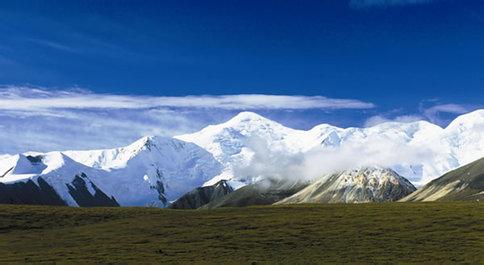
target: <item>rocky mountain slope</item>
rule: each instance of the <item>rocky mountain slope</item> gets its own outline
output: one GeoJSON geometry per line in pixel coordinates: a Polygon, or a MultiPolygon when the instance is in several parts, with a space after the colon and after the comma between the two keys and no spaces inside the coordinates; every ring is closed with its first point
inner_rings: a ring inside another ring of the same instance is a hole
{"type": "Polygon", "coordinates": [[[297,182],[268,179],[264,179],[264,180],[244,186],[225,196],[216,199],[201,207],[203,208],[210,209],[222,207],[242,207],[256,205],[270,205],[294,194],[304,188],[308,184],[303,182],[297,182]]]}
{"type": "Polygon", "coordinates": [[[453,170],[434,180],[403,199],[400,201],[443,201],[466,200],[484,200],[484,157],[478,160],[454,170],[453,170]]]}
{"type": "Polygon", "coordinates": [[[417,190],[410,182],[393,171],[389,169],[377,168],[363,168],[356,170],[347,170],[337,173],[323,176],[295,194],[276,203],[277,204],[310,203],[352,203],[377,202],[396,201],[417,190]]]}
{"type": "Polygon", "coordinates": [[[185,194],[172,203],[169,207],[173,209],[196,209],[201,207],[211,202],[223,197],[229,193],[233,192],[233,188],[232,188],[227,181],[223,180],[215,184],[210,186],[199,187],[185,194]]]}

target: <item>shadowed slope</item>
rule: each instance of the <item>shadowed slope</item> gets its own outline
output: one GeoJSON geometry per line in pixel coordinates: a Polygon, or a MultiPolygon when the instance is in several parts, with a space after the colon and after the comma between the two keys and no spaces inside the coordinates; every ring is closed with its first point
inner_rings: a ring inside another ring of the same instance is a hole
{"type": "Polygon", "coordinates": [[[233,192],[233,188],[225,181],[220,181],[214,185],[210,186],[199,187],[187,193],[178,199],[170,205],[170,208],[175,209],[196,209],[202,206],[226,195],[233,192]]]}

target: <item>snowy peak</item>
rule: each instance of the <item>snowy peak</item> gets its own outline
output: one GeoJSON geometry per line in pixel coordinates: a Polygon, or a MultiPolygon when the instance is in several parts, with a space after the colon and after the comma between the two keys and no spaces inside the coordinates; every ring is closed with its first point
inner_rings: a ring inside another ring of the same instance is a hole
{"type": "MultiPolygon", "coordinates": [[[[11,156],[2,156],[0,171],[1,175],[0,182],[6,183],[34,181],[28,185],[41,185],[35,181],[41,179],[47,185],[54,188],[61,198],[69,205],[75,206],[80,204],[74,196],[80,191],[89,191],[93,196],[97,192],[107,198],[106,203],[110,203],[111,199],[124,206],[166,206],[169,201],[177,199],[181,195],[211,179],[221,172],[221,166],[210,153],[194,144],[181,141],[176,139],[160,137],[145,137],[125,147],[111,149],[87,151],[74,151],[43,153],[28,153],[11,156]]],[[[83,205],[90,205],[90,201],[82,201],[83,205]]]]}
{"type": "Polygon", "coordinates": [[[241,112],[235,116],[225,123],[226,124],[230,124],[249,123],[255,122],[268,123],[275,123],[275,122],[264,117],[254,112],[244,111],[245,112],[241,112]]]}
{"type": "Polygon", "coordinates": [[[227,122],[216,125],[209,126],[196,133],[177,136],[175,138],[185,141],[194,143],[202,147],[209,152],[223,165],[224,169],[221,175],[206,184],[214,184],[220,180],[234,179],[234,170],[238,167],[248,167],[254,158],[254,154],[264,152],[270,153],[275,152],[297,152],[301,145],[297,143],[302,139],[297,139],[301,131],[288,128],[278,123],[251,112],[242,112],[227,122]]]}
{"type": "MultiPolygon", "coordinates": [[[[242,112],[226,122],[215,125],[211,125],[206,127],[200,131],[191,135],[210,136],[214,135],[232,131],[237,132],[243,135],[256,134],[263,134],[276,132],[293,131],[293,129],[288,128],[276,122],[259,115],[253,112],[242,112]]],[[[180,139],[184,138],[189,138],[190,134],[187,135],[175,137],[180,139]]]]}
{"type": "Polygon", "coordinates": [[[29,153],[14,155],[4,160],[0,161],[2,165],[0,173],[0,182],[8,182],[23,179],[28,179],[43,174],[48,174],[57,171],[67,165],[73,168],[83,167],[84,166],[77,163],[67,156],[60,152],[38,153],[31,152],[29,153]]]}
{"type": "Polygon", "coordinates": [[[157,160],[162,158],[168,160],[166,162],[175,160],[181,156],[186,155],[196,149],[201,153],[209,154],[192,143],[188,143],[172,138],[152,136],[148,136],[142,138],[127,146],[119,148],[101,150],[83,151],[67,151],[65,152],[68,156],[81,163],[93,167],[108,170],[123,168],[127,166],[130,161],[140,156],[150,160],[157,160]]]}
{"type": "Polygon", "coordinates": [[[446,130],[458,129],[462,129],[464,128],[469,129],[475,126],[480,126],[480,130],[484,129],[484,109],[480,109],[482,110],[478,110],[465,114],[459,116],[450,123],[446,128],[446,130]]]}
{"type": "Polygon", "coordinates": [[[89,151],[71,151],[66,153],[76,161],[94,168],[108,171],[118,183],[116,187],[112,185],[106,185],[114,194],[124,190],[126,194],[119,194],[117,198],[121,205],[139,205],[142,201],[149,202],[155,202],[159,199],[163,205],[193,188],[201,185],[221,172],[221,166],[210,153],[194,144],[171,138],[150,136],[140,139],[129,146],[113,149],[89,151]]]}
{"type": "MultiPolygon", "coordinates": [[[[318,125],[307,131],[291,129],[252,112],[242,112],[225,123],[209,126],[196,133],[177,136],[175,138],[194,143],[209,151],[224,167],[224,174],[210,182],[212,184],[222,179],[240,180],[234,169],[251,167],[255,160],[272,156],[276,158],[278,153],[284,153],[290,156],[296,156],[294,161],[311,160],[309,167],[327,165],[326,169],[354,167],[379,165],[393,169],[401,175],[405,176],[418,185],[422,185],[450,170],[483,156],[484,152],[484,110],[480,110],[460,116],[445,129],[426,121],[406,122],[387,122],[364,128],[340,128],[326,124],[318,125]]],[[[265,161],[269,164],[279,163],[282,161],[265,161]]]]}
{"type": "Polygon", "coordinates": [[[274,130],[293,130],[284,126],[279,123],[264,117],[256,113],[252,112],[241,112],[228,121],[224,123],[217,125],[217,127],[222,128],[232,128],[249,132],[265,131],[274,130]]]}

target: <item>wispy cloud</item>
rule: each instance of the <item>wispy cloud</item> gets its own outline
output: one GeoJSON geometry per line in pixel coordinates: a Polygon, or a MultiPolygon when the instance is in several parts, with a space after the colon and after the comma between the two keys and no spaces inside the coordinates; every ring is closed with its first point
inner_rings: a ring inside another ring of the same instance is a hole
{"type": "Polygon", "coordinates": [[[42,88],[9,86],[0,88],[0,153],[13,153],[29,151],[44,151],[74,149],[92,149],[116,147],[126,145],[139,138],[148,135],[172,136],[196,131],[210,124],[222,122],[243,110],[253,110],[277,113],[281,111],[303,111],[316,109],[325,111],[345,109],[344,110],[373,108],[374,104],[350,99],[333,99],[320,96],[311,97],[301,96],[253,95],[202,96],[170,97],[136,96],[99,94],[80,89],[58,90],[54,91],[42,88]]]}
{"type": "Polygon", "coordinates": [[[437,124],[442,123],[440,116],[442,113],[447,114],[463,114],[468,112],[474,109],[468,106],[456,104],[439,104],[422,110],[423,114],[426,118],[432,122],[437,123],[437,124]]]}
{"type": "Polygon", "coordinates": [[[101,94],[92,93],[87,91],[50,91],[42,89],[19,87],[5,87],[0,92],[0,109],[5,110],[35,110],[58,109],[87,109],[91,108],[102,109],[141,109],[171,107],[178,108],[202,108],[236,110],[275,109],[368,109],[376,106],[372,103],[351,99],[337,99],[320,96],[299,96],[277,95],[249,94],[211,96],[213,95],[197,96],[165,97],[143,96],[136,96],[101,94]]]}
{"type": "Polygon", "coordinates": [[[349,5],[353,8],[359,9],[372,8],[376,7],[377,8],[383,8],[393,6],[402,6],[407,5],[424,4],[429,3],[437,1],[438,0],[350,0],[349,5]]]}
{"type": "Polygon", "coordinates": [[[58,50],[69,52],[76,52],[76,50],[71,47],[68,46],[61,43],[49,40],[43,39],[30,38],[26,38],[26,40],[32,43],[46,47],[58,50]]]}

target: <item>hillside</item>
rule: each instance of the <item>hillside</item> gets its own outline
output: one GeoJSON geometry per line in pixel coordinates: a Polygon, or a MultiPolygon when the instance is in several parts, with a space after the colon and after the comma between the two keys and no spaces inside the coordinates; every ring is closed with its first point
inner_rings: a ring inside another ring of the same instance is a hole
{"type": "Polygon", "coordinates": [[[202,208],[210,209],[222,207],[241,207],[259,205],[269,205],[288,197],[296,193],[305,187],[307,183],[292,182],[271,180],[270,178],[262,181],[242,187],[229,194],[214,200],[203,206],[202,208]]]}
{"type": "Polygon", "coordinates": [[[225,196],[230,193],[234,191],[227,181],[222,180],[215,184],[210,186],[199,187],[185,194],[179,198],[169,206],[169,208],[176,209],[195,209],[199,208],[204,205],[225,196]]]}
{"type": "Polygon", "coordinates": [[[402,199],[402,201],[442,201],[465,200],[484,200],[484,158],[481,159],[449,172],[445,174],[441,177],[434,180],[410,195],[402,199]]]}
{"type": "Polygon", "coordinates": [[[176,210],[149,208],[87,208],[16,206],[18,205],[0,206],[0,263],[130,263],[210,263],[221,264],[282,263],[286,264],[337,263],[411,263],[422,262],[436,264],[459,263],[478,264],[484,260],[484,205],[476,202],[447,202],[441,203],[332,204],[275,206],[239,208],[225,208],[210,210],[176,210]]]}
{"type": "Polygon", "coordinates": [[[354,203],[395,201],[415,191],[415,187],[406,179],[390,169],[380,168],[360,168],[362,169],[348,170],[323,176],[295,194],[276,203],[278,204],[311,203],[354,203]]]}

